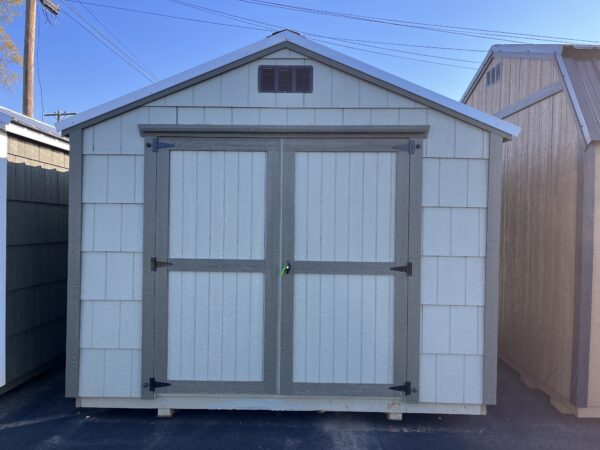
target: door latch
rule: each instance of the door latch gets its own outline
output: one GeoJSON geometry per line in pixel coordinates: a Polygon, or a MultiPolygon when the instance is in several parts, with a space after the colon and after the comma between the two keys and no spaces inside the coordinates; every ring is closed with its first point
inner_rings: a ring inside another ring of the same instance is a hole
{"type": "Polygon", "coordinates": [[[290,272],[291,268],[291,265],[289,260],[284,264],[283,264],[280,270],[280,276],[282,277],[290,272]]]}

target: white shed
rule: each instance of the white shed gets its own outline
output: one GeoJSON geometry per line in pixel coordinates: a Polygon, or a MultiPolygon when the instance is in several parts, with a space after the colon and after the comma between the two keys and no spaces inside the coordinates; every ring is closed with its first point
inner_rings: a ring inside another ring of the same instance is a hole
{"type": "Polygon", "coordinates": [[[71,137],[70,226],[67,367],[67,393],[82,407],[314,410],[387,412],[397,417],[405,412],[479,414],[496,401],[496,351],[502,140],[518,134],[518,127],[432,92],[290,32],[284,30],[254,44],[58,123],[58,128],[71,137]]]}

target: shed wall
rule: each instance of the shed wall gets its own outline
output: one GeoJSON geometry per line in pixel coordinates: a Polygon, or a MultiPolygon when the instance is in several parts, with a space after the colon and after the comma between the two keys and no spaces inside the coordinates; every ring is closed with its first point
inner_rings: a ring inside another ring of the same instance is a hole
{"type": "MultiPolygon", "coordinates": [[[[574,333],[574,320],[578,274],[576,273],[578,224],[577,215],[579,158],[585,148],[585,143],[567,93],[563,90],[505,118],[523,129],[521,136],[505,144],[501,258],[501,298],[499,336],[499,356],[518,370],[522,375],[557,399],[566,402],[570,400],[574,333]]],[[[502,77],[499,83],[486,88],[484,76],[467,100],[468,104],[492,114],[560,80],[560,76],[553,59],[494,58],[488,67],[502,62],[502,77]]]]}
{"type": "Polygon", "coordinates": [[[81,317],[79,392],[80,397],[140,397],[143,171],[144,143],[137,128],[139,123],[247,125],[431,125],[424,149],[423,196],[422,342],[420,396],[422,402],[482,404],[483,340],[487,183],[488,133],[291,51],[282,50],[269,56],[84,130],[83,139],[83,193],[81,317]],[[312,94],[257,94],[257,65],[266,64],[312,64],[314,68],[314,90],[312,94]]]}
{"type": "Polygon", "coordinates": [[[6,238],[7,249],[6,256],[6,382],[10,383],[64,355],[65,339],[67,250],[68,168],[68,153],[9,133],[8,144],[6,238]]]}

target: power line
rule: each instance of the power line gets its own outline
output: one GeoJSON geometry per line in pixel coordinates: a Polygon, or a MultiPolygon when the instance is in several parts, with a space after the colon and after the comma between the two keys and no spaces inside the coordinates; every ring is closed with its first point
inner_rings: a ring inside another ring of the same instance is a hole
{"type": "Polygon", "coordinates": [[[599,44],[600,41],[545,35],[476,28],[426,23],[413,21],[400,20],[358,15],[349,13],[305,7],[263,0],[237,0],[241,2],[308,13],[339,17],[343,18],[401,26],[425,29],[431,31],[435,31],[454,34],[464,34],[472,37],[495,38],[507,41],[501,36],[523,39],[550,42],[559,42],[588,43],[599,44]]]}
{"type": "MultiPolygon", "coordinates": [[[[270,32],[282,28],[275,25],[264,22],[242,17],[205,7],[195,4],[181,1],[173,0],[172,1],[181,5],[208,12],[253,26],[244,26],[203,20],[186,17],[170,15],[144,10],[135,9],[78,0],[70,0],[71,2],[135,13],[147,14],[167,18],[191,21],[247,29],[270,32]]],[[[402,52],[401,50],[369,45],[369,47],[385,51],[376,51],[358,47],[355,45],[366,45],[365,43],[355,42],[349,42],[343,38],[321,35],[310,33],[303,33],[308,36],[316,36],[315,41],[375,54],[413,61],[459,68],[465,69],[475,70],[475,67],[469,67],[462,65],[444,63],[409,57],[400,56],[389,52],[402,52]],[[323,39],[340,40],[341,43],[330,42],[323,39]]],[[[457,58],[442,57],[437,55],[418,54],[416,55],[432,58],[448,60],[457,60],[457,58]]],[[[461,60],[461,62],[473,62],[466,60],[461,60]]],[[[406,52],[412,54],[416,52],[406,52]]],[[[390,43],[391,46],[396,43],[390,43]]]]}
{"type": "Polygon", "coordinates": [[[248,27],[231,24],[217,22],[193,18],[181,16],[178,16],[167,14],[144,10],[135,9],[97,3],[78,0],[67,0],[73,3],[78,3],[98,7],[123,11],[133,13],[143,14],[153,16],[172,19],[188,21],[207,24],[214,25],[243,29],[262,31],[272,31],[266,28],[248,27]]]}
{"type": "Polygon", "coordinates": [[[139,73],[151,82],[157,81],[156,80],[153,75],[145,70],[142,65],[125,53],[123,51],[120,47],[113,42],[93,24],[91,23],[76,9],[67,0],[63,3],[73,14],[66,10],[62,11],[105,46],[139,73]]]}
{"type": "Polygon", "coordinates": [[[138,64],[149,74],[154,78],[156,78],[155,74],[144,64],[140,60],[136,58],[132,51],[109,29],[84,3],[82,6],[96,21],[108,34],[110,34],[121,47],[126,54],[132,59],[137,60],[138,64]]]}
{"type": "MultiPolygon", "coordinates": [[[[209,8],[180,0],[170,0],[174,3],[196,9],[213,14],[215,14],[235,20],[242,21],[246,23],[255,23],[268,26],[274,29],[281,29],[281,27],[273,24],[255,20],[209,8]]],[[[444,60],[451,61],[479,64],[479,61],[468,60],[457,58],[447,57],[396,49],[383,47],[375,45],[358,42],[354,43],[356,44],[385,51],[389,51],[444,60]]],[[[352,41],[342,38],[306,32],[301,31],[304,35],[325,39],[344,42],[347,44],[352,41]]],[[[415,61],[435,63],[436,62],[423,60],[415,58],[402,58],[415,61]]],[[[370,52],[393,57],[401,57],[384,52],[370,52]]],[[[355,46],[345,45],[340,45],[344,47],[361,50],[366,50],[355,46]]],[[[313,40],[325,43],[326,41],[318,39],[313,40]]],[[[444,64],[452,67],[454,65],[444,64]]],[[[466,68],[465,66],[457,66],[459,67],[466,68]]]]}
{"type": "MultiPolygon", "coordinates": [[[[173,19],[183,20],[223,26],[262,31],[274,31],[266,26],[265,22],[255,21],[254,22],[265,25],[258,27],[256,26],[248,27],[225,23],[204,20],[183,16],[179,16],[166,14],[144,10],[115,6],[79,0],[70,0],[71,3],[77,3],[110,9],[156,16],[173,19]]],[[[445,50],[486,53],[487,50],[467,48],[463,48],[410,44],[395,42],[372,41],[338,37],[337,39],[342,39],[350,41],[370,43],[405,47],[426,48],[440,50],[445,50]]],[[[304,34],[309,35],[306,31],[304,34]]]]}

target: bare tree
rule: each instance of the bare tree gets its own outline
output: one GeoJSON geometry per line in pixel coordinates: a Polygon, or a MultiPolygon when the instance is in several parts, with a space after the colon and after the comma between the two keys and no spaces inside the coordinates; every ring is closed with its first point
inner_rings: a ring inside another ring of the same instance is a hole
{"type": "Polygon", "coordinates": [[[22,65],[22,57],[16,45],[11,37],[5,30],[5,25],[11,22],[16,15],[20,15],[17,9],[23,2],[23,0],[0,0],[0,86],[11,86],[18,77],[11,67],[13,65],[22,65]]]}

